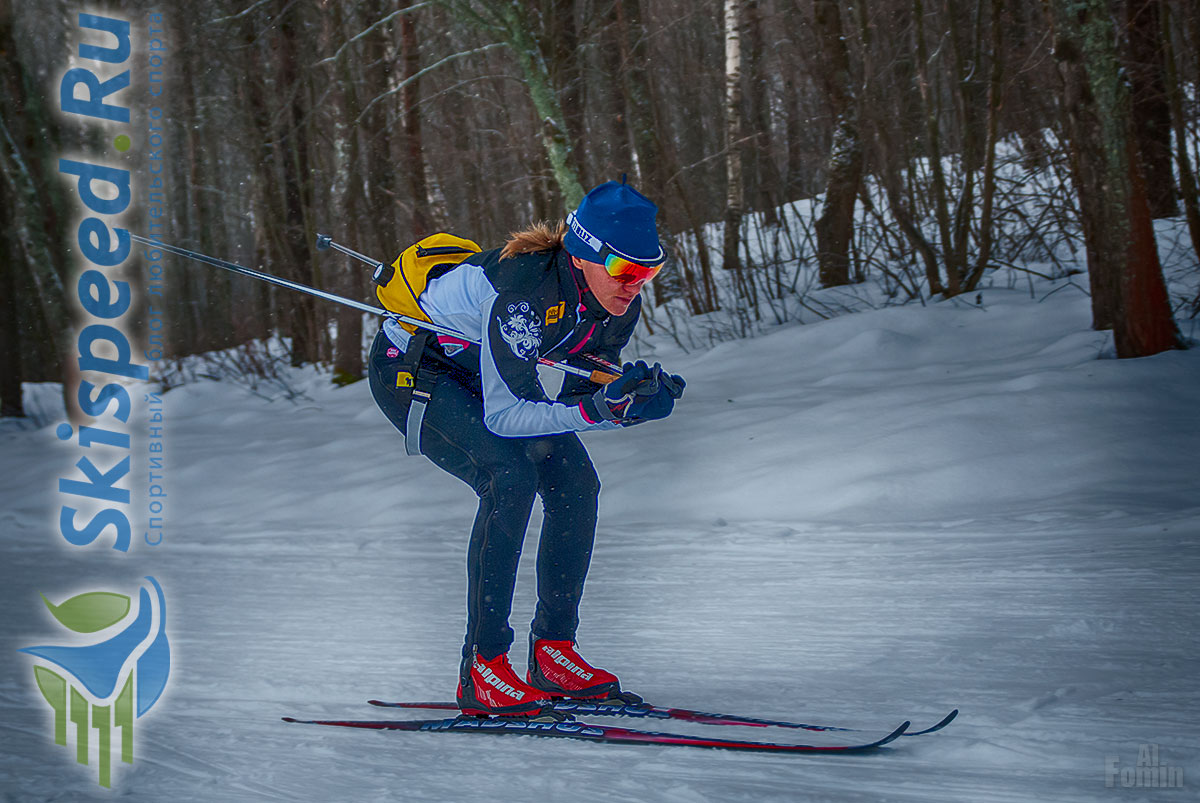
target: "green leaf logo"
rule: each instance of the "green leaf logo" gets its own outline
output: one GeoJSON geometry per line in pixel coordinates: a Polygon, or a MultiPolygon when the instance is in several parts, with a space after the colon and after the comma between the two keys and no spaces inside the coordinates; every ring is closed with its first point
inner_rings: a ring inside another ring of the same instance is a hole
{"type": "Polygon", "coordinates": [[[57,745],[63,745],[67,744],[66,729],[67,705],[67,682],[63,677],[52,671],[40,666],[35,666],[34,671],[37,684],[44,697],[51,706],[55,713],[55,740],[57,745]]]}
{"type": "Polygon", "coordinates": [[[130,597],[112,592],[90,592],[75,596],[56,606],[42,595],[43,600],[52,614],[63,626],[80,633],[93,633],[115,624],[125,617],[130,609],[130,597]]]}

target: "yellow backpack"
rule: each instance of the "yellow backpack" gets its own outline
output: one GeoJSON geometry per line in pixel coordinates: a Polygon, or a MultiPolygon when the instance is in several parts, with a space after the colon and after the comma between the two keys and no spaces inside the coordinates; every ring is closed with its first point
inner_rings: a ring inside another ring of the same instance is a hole
{"type": "MultiPolygon", "coordinates": [[[[448,233],[438,233],[426,237],[404,250],[390,266],[381,265],[372,278],[376,285],[376,296],[385,309],[419,320],[431,321],[418,304],[418,299],[425,290],[429,281],[448,272],[470,256],[483,250],[474,242],[448,233]]],[[[401,322],[402,326],[411,333],[418,331],[416,326],[401,322]]]]}

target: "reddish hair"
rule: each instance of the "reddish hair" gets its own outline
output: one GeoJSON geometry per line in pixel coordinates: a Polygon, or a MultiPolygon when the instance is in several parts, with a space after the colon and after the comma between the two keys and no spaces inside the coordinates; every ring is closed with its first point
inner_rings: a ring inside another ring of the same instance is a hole
{"type": "Polygon", "coordinates": [[[562,247],[566,231],[565,221],[560,221],[555,224],[548,221],[540,221],[532,224],[524,230],[511,233],[500,255],[500,259],[506,259],[521,254],[550,250],[562,247]]]}

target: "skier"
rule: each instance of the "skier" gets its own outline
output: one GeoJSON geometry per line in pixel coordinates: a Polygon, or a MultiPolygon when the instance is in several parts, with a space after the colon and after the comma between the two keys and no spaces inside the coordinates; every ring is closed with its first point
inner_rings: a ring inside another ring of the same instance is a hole
{"type": "Polygon", "coordinates": [[[576,432],[614,429],[668,416],[684,388],[684,379],[642,361],[624,364],[620,377],[605,386],[568,374],[555,400],[549,400],[537,376],[540,357],[590,367],[616,363],[640,316],[640,291],[666,260],[655,229],[656,205],[622,180],[596,186],[558,227],[538,223],[511,236],[504,247],[478,253],[428,283],[418,302],[430,319],[481,341],[479,350],[445,336],[412,335],[390,319],[371,345],[369,375],[372,393],[381,410],[408,439],[407,447],[471,486],[480,499],[467,555],[468,593],[467,627],[456,699],[464,714],[526,716],[548,710],[555,698],[605,699],[621,693],[617,676],[584,660],[575,643],[579,606],[594,541],[600,480],[576,432]],[[526,679],[519,678],[507,657],[515,635],[508,623],[522,544],[536,494],[542,497],[544,516],[537,557],[537,609],[531,627],[526,679]]]}

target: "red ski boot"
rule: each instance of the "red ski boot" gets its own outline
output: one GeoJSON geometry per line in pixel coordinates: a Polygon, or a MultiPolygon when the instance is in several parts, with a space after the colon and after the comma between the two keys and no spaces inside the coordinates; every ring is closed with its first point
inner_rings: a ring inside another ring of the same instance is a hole
{"type": "Polygon", "coordinates": [[[549,710],[552,706],[551,696],[544,691],[529,686],[516,675],[509,662],[507,653],[490,660],[485,660],[476,655],[472,658],[470,669],[460,681],[456,696],[459,707],[464,714],[487,716],[533,716],[549,710]]]}
{"type": "Polygon", "coordinates": [[[574,642],[567,640],[532,640],[527,677],[530,685],[557,698],[565,698],[589,700],[604,699],[620,693],[618,677],[608,672],[592,666],[577,653],[574,642]]]}

